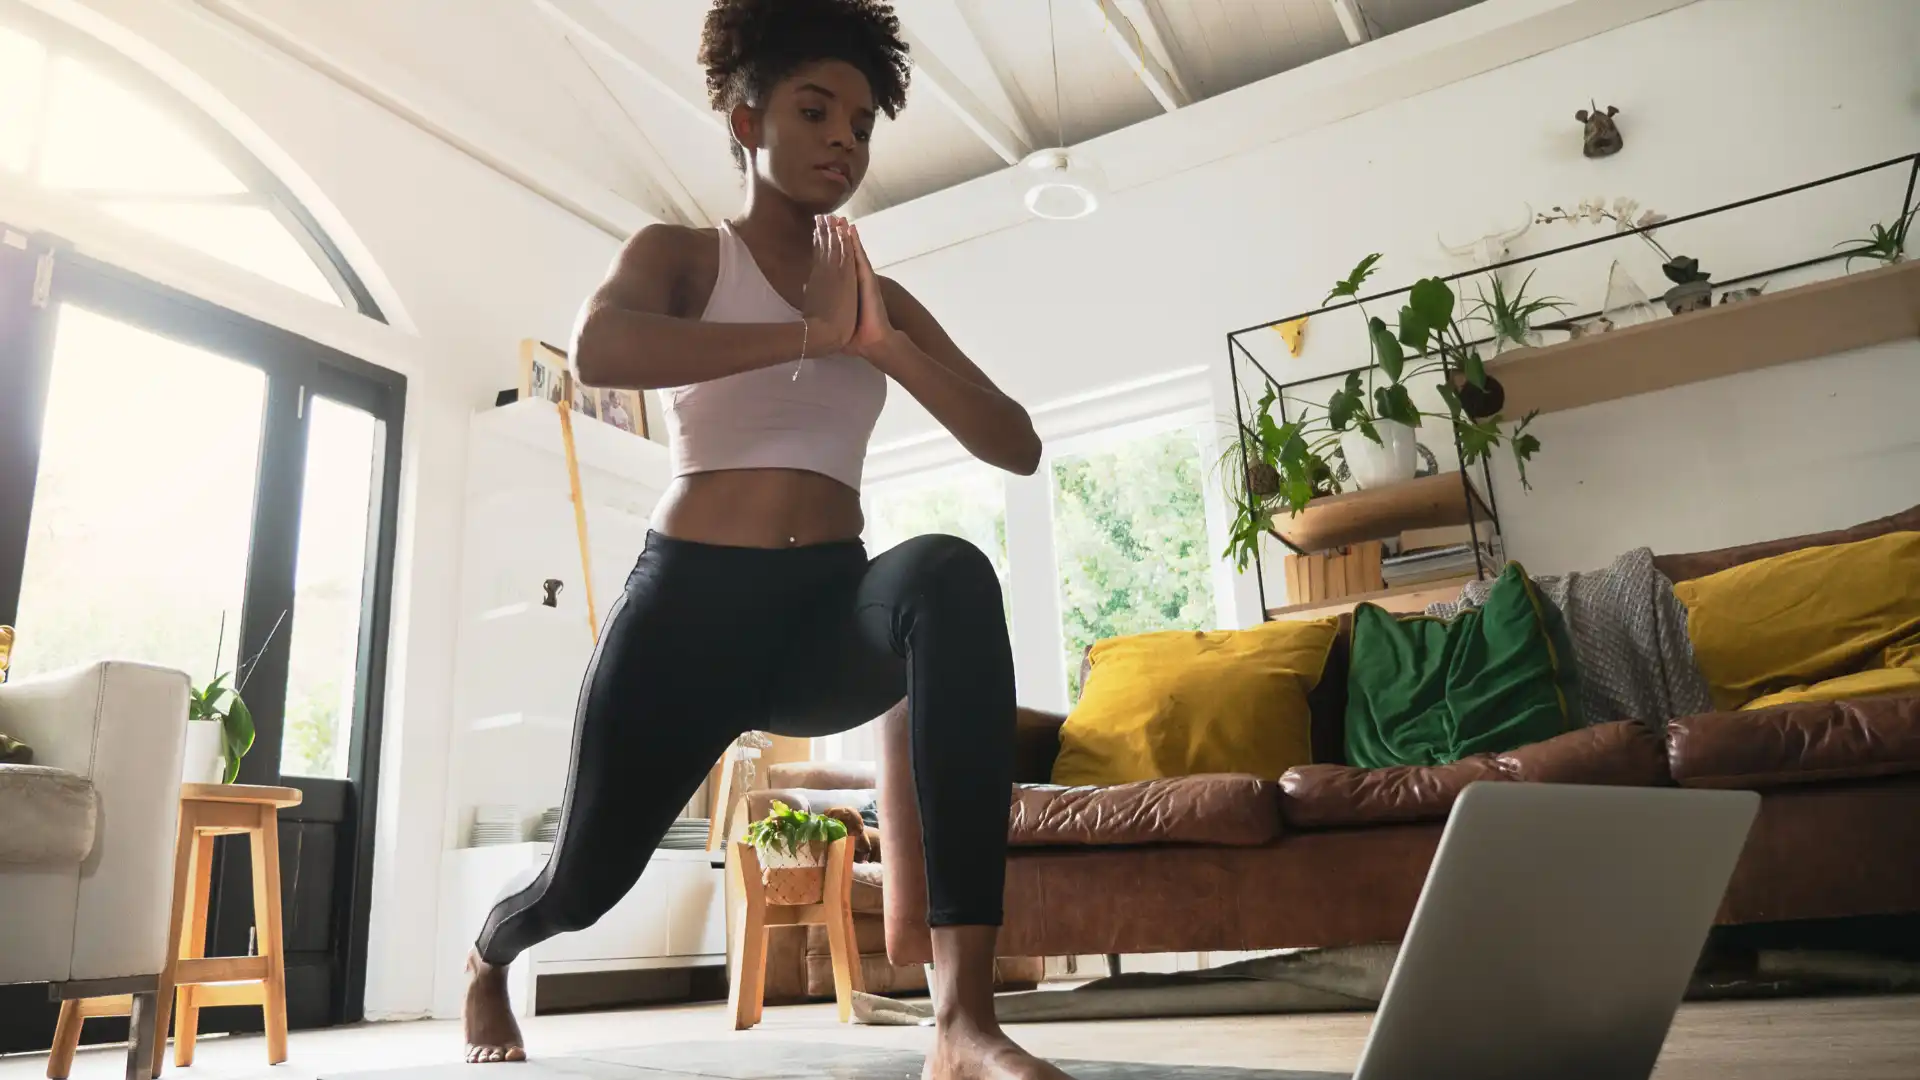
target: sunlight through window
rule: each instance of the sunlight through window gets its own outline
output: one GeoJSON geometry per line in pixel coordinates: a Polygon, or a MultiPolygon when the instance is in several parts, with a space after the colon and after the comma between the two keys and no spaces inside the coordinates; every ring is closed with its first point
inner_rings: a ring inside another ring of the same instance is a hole
{"type": "Polygon", "coordinates": [[[141,79],[137,71],[116,69],[102,51],[62,41],[51,26],[37,38],[35,23],[0,27],[0,182],[27,181],[70,198],[83,199],[116,218],[317,299],[340,306],[358,306],[343,267],[335,267],[330,247],[310,234],[304,218],[262,166],[205,125],[203,120],[141,79]]]}

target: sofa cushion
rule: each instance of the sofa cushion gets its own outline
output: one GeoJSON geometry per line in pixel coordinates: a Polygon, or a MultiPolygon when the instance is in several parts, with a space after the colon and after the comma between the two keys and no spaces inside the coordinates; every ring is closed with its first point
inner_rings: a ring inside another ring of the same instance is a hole
{"type": "Polygon", "coordinates": [[[1797,704],[1759,710],[1713,713],[1681,718],[1669,725],[1667,740],[1672,776],[1685,787],[1759,788],[1920,772],[1920,697],[1906,696],[1797,704]]]}
{"type": "Polygon", "coordinates": [[[1908,530],[1848,544],[1814,547],[1751,562],[1677,585],[1674,591],[1688,611],[1688,632],[1698,666],[1709,683],[1718,710],[1788,703],[1783,700],[1761,700],[1788,690],[1802,698],[1851,696],[1843,686],[1827,694],[1812,693],[1809,685],[1870,669],[1889,670],[1920,663],[1920,538],[1920,533],[1908,530]]]}
{"type": "Polygon", "coordinates": [[[0,864],[44,866],[78,865],[94,848],[97,813],[97,795],[90,782],[70,772],[46,766],[0,765],[0,864]]]}
{"type": "Polygon", "coordinates": [[[1484,603],[1447,620],[1421,616],[1401,618],[1369,603],[1355,609],[1346,713],[1346,760],[1355,766],[1443,765],[1477,753],[1494,752],[1543,740],[1580,726],[1573,652],[1557,611],[1544,599],[1518,563],[1509,563],[1489,590],[1484,603]]]}
{"type": "Polygon", "coordinates": [[[1655,556],[1655,567],[1676,583],[1719,572],[1734,566],[1811,547],[1845,544],[1902,531],[1920,531],[1920,505],[1846,529],[1706,551],[1655,556]]]}
{"type": "Polygon", "coordinates": [[[1083,696],[1065,722],[1051,780],[1061,785],[1112,785],[1153,779],[1240,771],[1273,778],[1290,766],[1312,761],[1308,693],[1320,679],[1336,631],[1333,619],[1272,623],[1241,630],[1165,631],[1102,640],[1090,650],[1092,669],[1083,696]]]}
{"type": "Polygon", "coordinates": [[[1481,754],[1438,766],[1397,766],[1375,769],[1336,765],[1310,765],[1291,770],[1281,778],[1280,804],[1283,820],[1289,828],[1316,829],[1443,820],[1465,786],[1478,781],[1575,783],[1620,786],[1663,786],[1669,783],[1663,743],[1653,731],[1635,721],[1617,721],[1569,732],[1541,742],[1498,754],[1481,754]]]}
{"type": "Polygon", "coordinates": [[[853,884],[851,890],[851,909],[857,913],[883,914],[884,910],[884,864],[879,862],[862,862],[853,864],[853,884]]]}
{"type": "Polygon", "coordinates": [[[1016,846],[1111,846],[1169,844],[1256,846],[1271,842],[1280,832],[1277,784],[1248,774],[1207,774],[1136,782],[1104,787],[1088,786],[1016,785],[1010,811],[1009,844],[1016,846]]]}

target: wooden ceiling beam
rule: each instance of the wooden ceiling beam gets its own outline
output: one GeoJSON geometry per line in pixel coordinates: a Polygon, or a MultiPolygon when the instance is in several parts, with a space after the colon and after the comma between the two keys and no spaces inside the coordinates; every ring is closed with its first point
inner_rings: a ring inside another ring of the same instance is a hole
{"type": "Polygon", "coordinates": [[[1330,0],[1335,15],[1351,46],[1357,46],[1371,40],[1374,36],[1359,0],[1330,0]]]}
{"type": "Polygon", "coordinates": [[[900,35],[907,42],[917,85],[929,91],[1007,164],[1017,163],[1033,150],[1033,138],[1018,121],[1008,122],[992,111],[971,88],[944,63],[937,52],[924,40],[903,26],[900,35]]]}
{"type": "Polygon", "coordinates": [[[1090,10],[1104,25],[1113,44],[1149,91],[1165,110],[1170,112],[1191,103],[1192,98],[1184,81],[1173,67],[1173,53],[1169,51],[1155,0],[1137,0],[1136,7],[1144,17],[1137,22],[1123,11],[1115,0],[1086,0],[1090,10]],[[1165,56],[1168,60],[1164,64],[1159,56],[1165,56]]]}

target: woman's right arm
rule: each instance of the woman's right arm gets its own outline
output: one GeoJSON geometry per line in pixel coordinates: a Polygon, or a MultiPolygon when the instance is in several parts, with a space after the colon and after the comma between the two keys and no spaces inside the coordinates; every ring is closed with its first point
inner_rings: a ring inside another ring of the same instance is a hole
{"type": "Polygon", "coordinates": [[[605,281],[586,302],[577,321],[571,357],[576,376],[588,386],[633,389],[652,389],[686,385],[796,360],[800,355],[821,356],[841,349],[851,336],[857,315],[857,270],[840,225],[824,222],[816,227],[813,270],[808,283],[806,322],[748,323],[712,323],[670,315],[675,282],[688,259],[687,244],[703,241],[688,230],[658,224],[644,228],[625,245],[605,281]]]}

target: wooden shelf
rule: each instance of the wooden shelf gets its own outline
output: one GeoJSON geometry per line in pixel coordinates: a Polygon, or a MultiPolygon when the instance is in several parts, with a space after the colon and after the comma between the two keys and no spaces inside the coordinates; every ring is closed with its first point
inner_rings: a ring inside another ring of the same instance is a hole
{"type": "Polygon", "coordinates": [[[1506,388],[1505,416],[1518,418],[1533,410],[1549,413],[1889,342],[1920,336],[1920,260],[1810,284],[1744,301],[1505,355],[1487,366],[1506,388]]]}
{"type": "Polygon", "coordinates": [[[1269,619],[1318,619],[1348,613],[1362,603],[1372,603],[1396,614],[1419,614],[1432,603],[1457,599],[1463,586],[1476,579],[1473,574],[1458,577],[1427,581],[1324,601],[1292,605],[1271,609],[1267,613],[1269,619]]]}
{"type": "MultiPolygon", "coordinates": [[[[1436,474],[1381,488],[1358,490],[1314,500],[1296,515],[1275,514],[1271,527],[1292,546],[1306,552],[1323,551],[1362,541],[1391,539],[1410,529],[1470,524],[1461,474],[1456,470],[1445,470],[1436,474]]],[[[1465,486],[1472,491],[1474,520],[1487,521],[1493,516],[1478,489],[1469,483],[1465,486]]]]}

